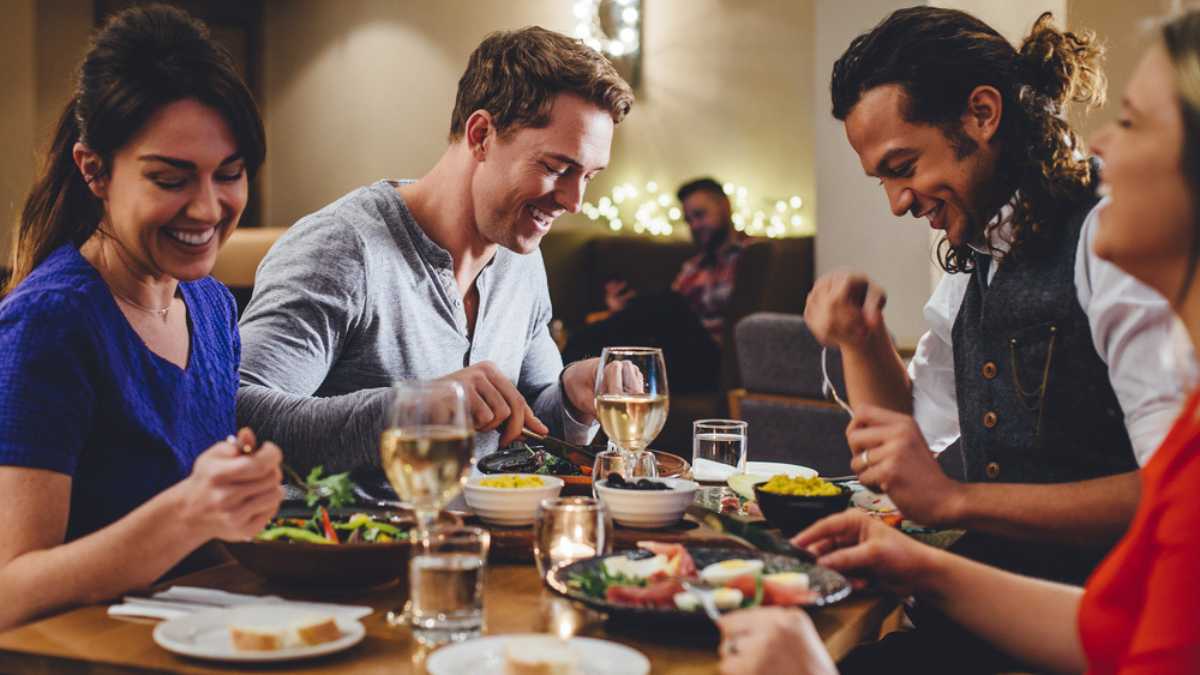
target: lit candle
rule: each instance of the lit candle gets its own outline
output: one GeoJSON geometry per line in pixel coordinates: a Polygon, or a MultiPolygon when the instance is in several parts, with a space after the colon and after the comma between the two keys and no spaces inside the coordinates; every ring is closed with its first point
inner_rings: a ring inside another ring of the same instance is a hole
{"type": "Polygon", "coordinates": [[[597,552],[592,546],[574,541],[563,535],[553,544],[550,550],[550,556],[552,564],[556,565],[562,563],[566,563],[585,558],[593,557],[597,552]]]}

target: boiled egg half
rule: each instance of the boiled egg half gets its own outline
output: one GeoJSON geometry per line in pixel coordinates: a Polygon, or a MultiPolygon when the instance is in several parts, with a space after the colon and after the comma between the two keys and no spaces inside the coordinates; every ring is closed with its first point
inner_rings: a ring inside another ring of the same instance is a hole
{"type": "MultiPolygon", "coordinates": [[[[743,604],[744,594],[738,589],[721,587],[714,590],[712,595],[714,604],[718,610],[730,610],[738,608],[743,604]]],[[[687,590],[674,595],[673,599],[676,606],[679,610],[690,612],[698,610],[702,604],[698,598],[687,590]]]]}
{"type": "Polygon", "coordinates": [[[760,575],[763,568],[763,561],[755,559],[731,559],[709,565],[701,571],[700,576],[705,583],[711,586],[723,586],[734,579],[747,574],[760,575]]]}
{"type": "Polygon", "coordinates": [[[645,579],[660,571],[670,571],[670,566],[667,556],[661,554],[650,558],[638,559],[632,559],[622,556],[612,556],[604,560],[604,566],[607,573],[611,576],[623,575],[630,578],[645,579]]]}

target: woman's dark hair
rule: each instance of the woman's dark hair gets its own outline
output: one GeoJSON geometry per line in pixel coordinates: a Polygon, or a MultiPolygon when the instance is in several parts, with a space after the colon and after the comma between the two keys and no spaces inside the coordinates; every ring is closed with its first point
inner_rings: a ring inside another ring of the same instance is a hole
{"type": "Polygon", "coordinates": [[[74,93],[58,121],[55,134],[42,169],[26,201],[18,225],[11,260],[11,275],[5,291],[11,291],[56,248],[70,241],[78,247],[94,233],[102,217],[102,203],[93,195],[73,160],[73,146],[80,141],[101,158],[100,176],[110,172],[113,154],[129,141],[158,109],[179,100],[194,99],[220,112],[230,126],[249,177],[253,177],[265,158],[265,132],[254,99],[236,71],[228,52],[210,38],[206,26],[181,10],[163,4],[130,8],[110,18],[94,37],[89,50],[77,72],[74,93]]]}
{"type": "MultiPolygon", "coordinates": [[[[1017,196],[1012,217],[1012,255],[1020,248],[1049,240],[1059,231],[1055,228],[1095,192],[1093,171],[1079,141],[1065,119],[1065,105],[1073,101],[1095,106],[1103,103],[1106,83],[1100,64],[1103,51],[1092,34],[1064,32],[1055,27],[1050,12],[1040,15],[1018,51],[991,26],[962,11],[922,6],[897,10],[869,32],[856,37],[834,66],[831,87],[834,117],[843,121],[866,92],[880,85],[898,84],[906,91],[906,121],[939,126],[961,158],[977,149],[960,127],[970,93],[978,86],[991,85],[1002,94],[1002,117],[994,142],[998,152],[997,175],[1017,196]]],[[[953,246],[944,237],[938,248],[938,260],[948,273],[973,269],[973,258],[967,245],[953,246]]]]}
{"type": "Polygon", "coordinates": [[[1163,25],[1162,32],[1163,42],[1173,66],[1184,130],[1184,143],[1181,154],[1181,170],[1189,186],[1193,215],[1193,235],[1190,246],[1189,259],[1183,283],[1179,290],[1178,300],[1182,300],[1187,294],[1196,276],[1197,265],[1200,261],[1200,11],[1190,11],[1163,25]]]}

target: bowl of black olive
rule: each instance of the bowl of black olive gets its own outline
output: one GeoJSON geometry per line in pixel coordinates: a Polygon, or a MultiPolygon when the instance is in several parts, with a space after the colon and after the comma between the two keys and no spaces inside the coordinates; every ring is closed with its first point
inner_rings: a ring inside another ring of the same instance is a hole
{"type": "Polygon", "coordinates": [[[605,482],[607,487],[615,489],[638,490],[671,490],[672,487],[661,481],[644,478],[633,480],[625,480],[622,475],[613,473],[609,475],[605,482]]]}
{"type": "Polygon", "coordinates": [[[622,526],[643,529],[654,529],[667,527],[679,521],[693,500],[698,484],[690,480],[679,478],[646,478],[627,480],[616,473],[594,483],[597,496],[604,502],[615,522],[622,526]]]}

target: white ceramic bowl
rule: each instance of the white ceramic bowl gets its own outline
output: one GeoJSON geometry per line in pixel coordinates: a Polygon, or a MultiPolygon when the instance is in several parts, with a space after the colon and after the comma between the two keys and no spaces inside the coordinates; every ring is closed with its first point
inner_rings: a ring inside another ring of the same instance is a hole
{"type": "Polygon", "coordinates": [[[635,490],[611,488],[606,485],[607,481],[601,481],[595,484],[597,495],[605,504],[614,520],[619,524],[627,527],[647,529],[661,528],[669,526],[680,520],[688,506],[692,503],[698,484],[690,480],[679,478],[653,478],[670,486],[671,490],[635,490]]]}
{"type": "Polygon", "coordinates": [[[554,476],[537,474],[487,474],[471,477],[464,487],[464,496],[468,506],[483,520],[488,523],[505,526],[520,526],[529,525],[534,522],[539,504],[542,500],[556,498],[564,485],[564,481],[554,476]],[[506,476],[538,477],[542,480],[544,486],[525,488],[504,488],[481,486],[480,481],[506,476]]]}

